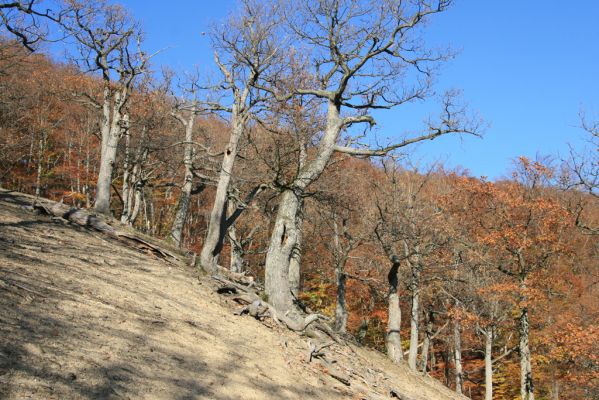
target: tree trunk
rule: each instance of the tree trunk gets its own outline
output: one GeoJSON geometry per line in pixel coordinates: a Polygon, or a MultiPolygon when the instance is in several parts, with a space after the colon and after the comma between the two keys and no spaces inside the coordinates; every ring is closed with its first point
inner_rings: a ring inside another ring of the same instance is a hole
{"type": "Polygon", "coordinates": [[[118,142],[118,138],[112,135],[107,142],[107,147],[102,152],[96,190],[96,199],[94,209],[99,213],[110,214],[110,194],[113,171],[116,157],[118,142]]]}
{"type": "Polygon", "coordinates": [[[398,270],[400,265],[397,260],[393,259],[393,265],[388,275],[388,279],[390,287],[388,298],[388,325],[386,343],[388,357],[395,363],[399,363],[403,358],[403,352],[401,346],[401,339],[400,335],[401,323],[401,312],[399,298],[397,291],[399,278],[398,277],[398,270]]]}
{"type": "Polygon", "coordinates": [[[433,327],[433,320],[432,311],[426,311],[425,320],[426,323],[425,328],[425,335],[422,348],[421,355],[421,362],[420,369],[423,373],[427,373],[427,369],[429,350],[431,343],[431,337],[433,333],[432,331],[433,327]]]}
{"type": "Polygon", "coordinates": [[[484,332],[485,340],[485,400],[493,400],[493,377],[492,354],[492,349],[493,345],[494,333],[493,328],[489,328],[484,332]]]}
{"type": "Polygon", "coordinates": [[[417,370],[418,343],[419,341],[419,321],[420,313],[419,309],[420,275],[420,268],[418,264],[411,265],[412,279],[410,286],[411,294],[410,337],[410,343],[408,359],[408,365],[413,370],[417,370]]]}
{"type": "MultiPolygon", "coordinates": [[[[85,163],[85,183],[83,187],[83,192],[84,190],[86,204],[85,205],[86,208],[90,208],[91,203],[90,198],[90,186],[89,182],[90,172],[90,163],[91,155],[90,144],[90,140],[88,139],[86,140],[85,163]]],[[[86,134],[86,139],[88,136],[86,134]]],[[[90,132],[85,132],[88,133],[90,132]]]]}
{"type": "MultiPolygon", "coordinates": [[[[351,246],[345,248],[341,245],[339,228],[337,222],[337,217],[334,212],[332,216],[333,222],[333,249],[335,268],[335,273],[337,288],[336,296],[335,327],[336,331],[342,333],[346,333],[348,315],[345,296],[346,292],[346,282],[347,276],[345,273],[345,267],[350,249],[351,246]]],[[[344,219],[343,224],[344,236],[346,233],[346,221],[344,219]]]]}
{"type": "Polygon", "coordinates": [[[103,118],[101,131],[102,135],[102,142],[100,164],[96,189],[96,199],[94,208],[97,213],[110,214],[110,200],[113,171],[116,159],[118,144],[124,127],[120,127],[123,121],[123,117],[121,113],[121,108],[123,104],[123,100],[119,92],[114,95],[114,100],[111,116],[110,108],[112,96],[110,96],[110,90],[107,85],[104,90],[103,118]]]}
{"type": "Polygon", "coordinates": [[[135,222],[138,216],[141,209],[143,198],[144,183],[141,181],[135,182],[133,201],[133,206],[131,210],[129,218],[127,223],[132,226],[135,222]]]}
{"type": "Polygon", "coordinates": [[[230,271],[237,273],[242,273],[244,264],[243,255],[243,249],[241,244],[238,240],[235,226],[230,226],[228,231],[228,235],[230,244],[230,271]]]}
{"type": "Polygon", "coordinates": [[[222,162],[213,206],[210,217],[207,235],[202,248],[200,256],[200,263],[203,269],[211,273],[215,271],[219,255],[222,249],[226,226],[226,209],[229,186],[238,150],[238,143],[243,133],[243,123],[235,111],[232,117],[232,129],[228,145],[225,150],[222,162]]]}
{"type": "Polygon", "coordinates": [[[265,288],[271,304],[280,311],[286,311],[293,303],[289,285],[289,270],[293,251],[300,251],[298,244],[301,226],[301,212],[303,204],[303,191],[322,174],[334,151],[336,143],[342,128],[343,122],[340,116],[340,105],[329,100],[327,116],[327,125],[325,133],[320,141],[315,159],[300,169],[297,177],[291,185],[292,189],[285,190],[281,195],[281,201],[271,237],[265,265],[265,288]]]}
{"type": "Polygon", "coordinates": [[[389,293],[389,316],[388,321],[387,346],[388,357],[395,363],[399,363],[403,358],[403,352],[401,346],[400,328],[401,326],[401,311],[397,292],[389,293]]]}
{"type": "Polygon", "coordinates": [[[446,341],[445,345],[445,349],[441,351],[441,355],[443,359],[443,367],[444,371],[445,385],[450,388],[451,388],[451,370],[450,366],[451,358],[451,349],[450,345],[446,341]]]}
{"type": "MultiPolygon", "coordinates": [[[[234,225],[232,225],[228,228],[227,235],[229,239],[230,247],[230,271],[237,273],[242,273],[243,271],[244,260],[243,259],[243,248],[241,243],[238,239],[236,229],[234,225]]],[[[232,216],[238,206],[232,201],[228,201],[227,206],[227,213],[232,216]]]]}
{"type": "Polygon", "coordinates": [[[288,274],[290,290],[294,297],[298,298],[300,290],[300,280],[301,276],[300,272],[301,266],[302,244],[303,238],[303,201],[300,201],[300,207],[298,210],[298,214],[296,218],[297,222],[297,237],[295,246],[293,250],[289,264],[289,272],[288,274]]]}
{"type": "Polygon", "coordinates": [[[123,167],[123,180],[122,189],[123,209],[121,215],[120,221],[123,223],[127,223],[129,219],[130,205],[131,200],[132,202],[132,191],[130,190],[131,170],[130,172],[131,165],[130,142],[130,135],[126,135],[125,140],[125,153],[123,167]]]}
{"type": "Polygon", "coordinates": [[[184,164],[185,168],[184,183],[181,190],[178,206],[171,230],[171,237],[175,244],[180,247],[181,245],[182,234],[186,219],[188,215],[193,181],[193,147],[192,143],[193,139],[193,132],[195,116],[194,112],[190,111],[190,116],[185,125],[185,140],[186,142],[184,150],[184,164]]]}
{"type": "MultiPolygon", "coordinates": [[[[522,400],[534,400],[534,396],[533,389],[534,391],[531,362],[531,354],[529,346],[529,324],[528,309],[526,305],[521,308],[521,313],[519,321],[519,330],[520,338],[519,343],[521,378],[521,396],[522,400]]],[[[523,295],[522,304],[526,304],[526,296],[523,295]]]]}
{"type": "Polygon", "coordinates": [[[43,169],[43,159],[45,151],[47,134],[41,131],[38,146],[38,151],[37,162],[38,160],[36,179],[35,195],[37,199],[41,196],[41,192],[43,169]]]}
{"type": "Polygon", "coordinates": [[[462,360],[461,347],[461,338],[460,325],[457,319],[454,323],[454,352],[455,374],[455,392],[462,394],[463,376],[462,360]]]}
{"type": "Polygon", "coordinates": [[[347,327],[348,312],[347,311],[345,298],[346,286],[346,278],[347,278],[342,266],[339,262],[335,272],[337,284],[336,311],[335,309],[335,330],[340,333],[346,333],[347,327]]]}
{"type": "Polygon", "coordinates": [[[182,186],[179,200],[176,214],[173,223],[171,231],[171,237],[173,241],[178,247],[182,247],[182,234],[189,211],[189,207],[190,203],[193,180],[193,176],[190,171],[186,171],[183,186],[182,186]]]}
{"type": "Polygon", "coordinates": [[[437,362],[434,345],[434,343],[431,338],[430,347],[430,369],[431,373],[435,371],[437,362]]]}
{"type": "MultiPolygon", "coordinates": [[[[128,175],[129,184],[127,193],[123,193],[123,198],[128,200],[126,202],[126,207],[121,218],[121,222],[128,225],[133,226],[139,214],[141,206],[144,187],[146,182],[143,176],[143,172],[142,167],[148,155],[148,148],[141,149],[141,154],[138,155],[131,171],[128,175]]],[[[146,135],[142,135],[142,141],[145,136],[146,135]]]]}
{"type": "MultiPolygon", "coordinates": [[[[299,296],[301,283],[301,263],[303,239],[304,204],[302,199],[297,217],[298,219],[298,237],[296,246],[289,264],[289,271],[288,275],[291,294],[296,298],[299,296]]],[[[306,145],[302,139],[300,139],[299,148],[298,170],[300,171],[304,169],[307,158],[307,154],[306,145]]]]}
{"type": "Polygon", "coordinates": [[[277,214],[267,253],[265,265],[265,289],[270,303],[278,310],[282,311],[291,309],[293,303],[290,290],[289,281],[289,266],[294,252],[299,251],[298,247],[298,239],[300,238],[301,220],[300,211],[302,207],[303,199],[299,194],[291,190],[285,190],[282,195],[277,214]]]}
{"type": "Polygon", "coordinates": [[[554,376],[553,381],[551,393],[551,400],[559,400],[559,382],[554,376]]]}

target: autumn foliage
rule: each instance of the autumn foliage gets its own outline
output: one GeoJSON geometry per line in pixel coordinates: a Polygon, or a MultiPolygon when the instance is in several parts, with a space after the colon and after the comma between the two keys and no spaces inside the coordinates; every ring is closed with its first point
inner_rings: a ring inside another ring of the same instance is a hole
{"type": "MultiPolygon", "coordinates": [[[[511,178],[494,182],[437,167],[422,172],[391,159],[381,163],[338,155],[306,195],[300,300],[311,308],[334,318],[336,301],[336,264],[343,257],[343,270],[346,275],[347,333],[359,342],[383,350],[385,346],[387,278],[389,263],[380,239],[422,267],[418,277],[420,342],[430,335],[425,371],[451,386],[455,385],[453,349],[454,343],[453,324],[460,323],[464,393],[476,399],[484,394],[484,341],[481,332],[493,328],[495,358],[495,399],[513,399],[519,397],[518,319],[525,308],[530,318],[530,345],[537,398],[588,399],[599,397],[599,271],[597,239],[577,227],[577,204],[594,200],[574,189],[560,190],[552,166],[522,157],[515,161],[511,178]]],[[[92,206],[100,151],[98,116],[88,100],[99,94],[100,81],[70,65],[62,65],[41,54],[10,56],[22,50],[4,42],[0,64],[0,181],[3,188],[50,198],[83,207],[92,206]]],[[[122,140],[113,181],[112,211],[117,218],[123,213],[123,180],[126,172],[138,174],[132,183],[139,192],[139,214],[132,224],[138,229],[165,239],[169,234],[183,180],[182,130],[171,115],[174,96],[150,80],[137,84],[130,106],[131,124],[128,141],[122,140]],[[125,164],[126,145],[130,156],[125,164]]],[[[218,151],[203,151],[222,147],[225,125],[216,113],[197,116],[196,137],[203,147],[198,147],[196,161],[198,173],[182,243],[188,250],[199,252],[206,232],[219,157],[218,151]]],[[[273,136],[257,123],[240,146],[240,160],[235,166],[232,196],[240,198],[258,183],[272,181],[274,163],[282,164],[280,180],[293,173],[296,153],[283,136],[273,136]]],[[[263,191],[235,224],[237,242],[243,256],[245,272],[263,278],[264,256],[278,203],[272,189],[263,191]]],[[[399,291],[403,317],[401,336],[408,351],[411,303],[414,291],[413,268],[401,261],[399,291]]],[[[219,263],[226,266],[230,260],[232,242],[227,240],[219,263]]],[[[584,215],[594,219],[598,208],[586,207],[584,215]]]]}

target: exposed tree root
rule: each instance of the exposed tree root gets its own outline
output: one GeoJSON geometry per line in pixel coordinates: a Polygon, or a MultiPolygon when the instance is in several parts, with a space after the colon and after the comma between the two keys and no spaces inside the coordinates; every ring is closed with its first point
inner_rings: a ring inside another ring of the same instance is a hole
{"type": "Polygon", "coordinates": [[[171,262],[180,262],[181,260],[173,253],[160,246],[153,244],[134,233],[129,232],[124,229],[120,229],[107,223],[103,219],[87,210],[70,206],[60,202],[53,202],[45,199],[43,202],[36,202],[33,206],[25,208],[61,219],[80,226],[92,229],[140,250],[149,251],[159,257],[171,262]]]}
{"type": "Polygon", "coordinates": [[[269,318],[277,325],[298,333],[309,338],[308,343],[309,350],[306,359],[307,363],[317,362],[317,370],[327,375],[348,387],[355,386],[353,390],[358,390],[368,393],[369,398],[393,398],[405,400],[422,400],[422,398],[413,396],[398,388],[389,387],[386,397],[382,397],[368,385],[368,380],[351,369],[346,369],[329,355],[333,352],[339,353],[339,347],[335,350],[326,352],[323,350],[330,349],[335,345],[340,345],[344,348],[349,349],[350,353],[355,355],[355,350],[351,348],[351,345],[334,332],[326,322],[327,317],[315,313],[301,314],[299,310],[284,314],[278,311],[260,296],[260,291],[252,278],[241,274],[235,274],[219,266],[219,270],[225,270],[224,276],[211,276],[220,285],[217,289],[217,293],[226,296],[243,307],[236,311],[236,315],[247,314],[261,321],[269,318]],[[359,382],[365,382],[365,386],[359,382]]]}
{"type": "Polygon", "coordinates": [[[346,386],[351,386],[350,376],[337,367],[334,360],[329,359],[323,350],[337,344],[344,344],[343,340],[326,324],[327,317],[316,313],[301,315],[298,310],[291,313],[282,314],[262,298],[253,280],[249,280],[250,285],[241,284],[248,282],[248,277],[242,275],[243,281],[236,281],[237,276],[227,271],[227,278],[220,276],[212,276],[221,286],[217,289],[217,293],[230,297],[235,302],[244,306],[235,312],[236,315],[247,314],[261,321],[268,317],[278,325],[316,340],[308,342],[310,349],[307,358],[308,363],[318,359],[320,370],[346,386]]]}

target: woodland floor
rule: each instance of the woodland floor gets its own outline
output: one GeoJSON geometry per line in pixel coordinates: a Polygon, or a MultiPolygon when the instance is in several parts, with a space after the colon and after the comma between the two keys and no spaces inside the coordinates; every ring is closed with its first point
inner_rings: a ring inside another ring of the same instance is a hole
{"type": "Polygon", "coordinates": [[[351,399],[392,398],[391,389],[398,388],[411,399],[463,399],[436,381],[411,372],[404,365],[394,366],[378,353],[353,346],[331,346],[326,352],[350,378],[350,385],[346,386],[322,371],[322,364],[308,361],[308,339],[278,326],[267,326],[251,317],[233,315],[235,307],[215,292],[215,283],[208,277],[199,278],[192,268],[173,264],[120,243],[99,233],[52,218],[27,211],[23,207],[31,204],[31,197],[0,190],[0,398],[5,399],[351,399]]]}

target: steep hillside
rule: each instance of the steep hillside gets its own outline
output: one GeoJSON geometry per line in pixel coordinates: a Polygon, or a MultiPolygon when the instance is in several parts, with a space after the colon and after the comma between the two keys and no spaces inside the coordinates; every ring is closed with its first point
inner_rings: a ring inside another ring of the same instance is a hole
{"type": "Polygon", "coordinates": [[[215,282],[207,277],[198,279],[194,270],[182,264],[176,265],[122,244],[102,234],[24,209],[31,201],[30,197],[2,191],[0,195],[0,398],[70,399],[74,398],[97,399],[115,398],[128,399],[372,399],[395,398],[420,400],[462,398],[435,381],[410,372],[405,366],[394,366],[380,354],[353,346],[335,344],[322,351],[348,379],[345,383],[333,378],[322,363],[308,360],[309,339],[274,324],[260,322],[249,316],[235,316],[236,307],[216,292],[215,282]]]}

